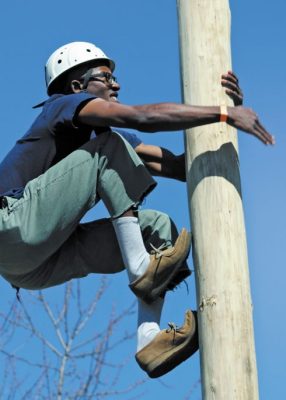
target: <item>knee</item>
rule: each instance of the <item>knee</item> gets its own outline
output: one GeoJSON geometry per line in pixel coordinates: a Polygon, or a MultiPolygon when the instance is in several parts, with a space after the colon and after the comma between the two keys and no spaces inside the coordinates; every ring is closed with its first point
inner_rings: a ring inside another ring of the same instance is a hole
{"type": "Polygon", "coordinates": [[[178,236],[178,232],[174,223],[168,214],[161,212],[153,210],[146,210],[142,211],[139,211],[138,216],[140,225],[142,232],[145,245],[149,251],[150,244],[157,246],[164,244],[170,245],[173,244],[178,236]]]}
{"type": "Polygon", "coordinates": [[[158,229],[162,228],[171,229],[172,223],[174,226],[174,223],[168,214],[155,210],[143,210],[138,212],[138,215],[140,226],[144,228],[146,226],[150,226],[154,228],[152,229],[158,229]]]}

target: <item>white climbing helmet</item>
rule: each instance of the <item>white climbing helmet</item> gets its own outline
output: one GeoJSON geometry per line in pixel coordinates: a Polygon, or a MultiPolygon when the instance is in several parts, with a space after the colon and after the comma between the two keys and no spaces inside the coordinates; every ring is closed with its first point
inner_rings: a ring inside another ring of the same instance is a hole
{"type": "Polygon", "coordinates": [[[103,60],[107,61],[111,70],[113,71],[115,67],[115,63],[108,57],[106,55],[102,50],[91,43],[85,42],[72,42],[61,47],[56,50],[49,58],[46,64],[45,69],[45,74],[47,90],[50,96],[51,90],[55,83],[62,74],[75,67],[82,64],[96,60],[103,60]]]}

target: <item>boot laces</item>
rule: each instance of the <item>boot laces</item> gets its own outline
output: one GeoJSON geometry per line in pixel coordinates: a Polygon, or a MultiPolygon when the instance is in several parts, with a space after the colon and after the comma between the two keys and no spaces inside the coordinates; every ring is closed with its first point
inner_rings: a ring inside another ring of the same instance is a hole
{"type": "Polygon", "coordinates": [[[171,244],[166,242],[162,244],[158,247],[159,248],[155,247],[151,242],[150,245],[152,248],[151,252],[150,253],[155,256],[156,259],[161,257],[162,255],[163,257],[163,251],[169,248],[171,244]]]}
{"type": "Polygon", "coordinates": [[[168,323],[169,328],[165,331],[168,333],[172,332],[173,330],[173,342],[174,344],[176,333],[178,332],[179,328],[175,323],[171,322],[168,323]]]}

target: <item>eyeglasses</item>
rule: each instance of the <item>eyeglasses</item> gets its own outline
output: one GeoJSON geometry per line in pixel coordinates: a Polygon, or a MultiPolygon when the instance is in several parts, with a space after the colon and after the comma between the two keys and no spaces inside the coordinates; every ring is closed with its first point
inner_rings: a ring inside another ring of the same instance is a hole
{"type": "Polygon", "coordinates": [[[117,78],[110,73],[108,72],[100,72],[100,73],[93,75],[91,75],[88,79],[88,81],[99,81],[111,85],[117,82],[117,78]],[[103,80],[98,78],[104,78],[103,80]]]}

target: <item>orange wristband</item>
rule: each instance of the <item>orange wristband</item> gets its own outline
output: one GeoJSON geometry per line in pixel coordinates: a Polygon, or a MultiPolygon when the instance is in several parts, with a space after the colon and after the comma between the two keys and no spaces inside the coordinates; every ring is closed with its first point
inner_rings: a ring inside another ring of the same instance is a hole
{"type": "Polygon", "coordinates": [[[227,106],[225,105],[221,105],[220,108],[220,122],[227,122],[228,116],[227,106]]]}

